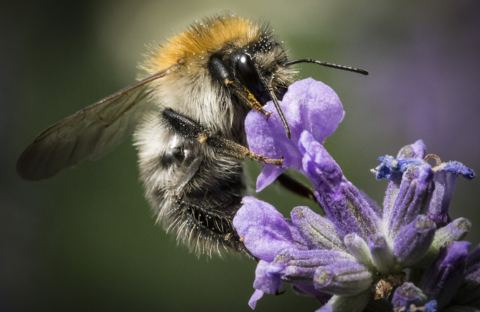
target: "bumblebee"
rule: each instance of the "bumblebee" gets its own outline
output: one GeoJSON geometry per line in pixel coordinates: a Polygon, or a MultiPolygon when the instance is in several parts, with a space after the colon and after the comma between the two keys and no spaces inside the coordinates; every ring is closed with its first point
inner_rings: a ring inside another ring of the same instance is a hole
{"type": "MultiPolygon", "coordinates": [[[[290,136],[290,130],[278,103],[297,74],[292,65],[303,61],[366,74],[364,70],[307,59],[289,61],[285,48],[274,37],[268,25],[231,15],[219,15],[193,24],[185,31],[171,38],[150,53],[140,67],[142,78],[135,83],[61,120],[38,135],[20,156],[17,165],[18,174],[25,179],[38,180],[51,177],[60,171],[86,160],[95,160],[100,158],[133,133],[134,144],[138,152],[138,164],[147,199],[156,216],[156,220],[167,230],[175,233],[178,241],[184,243],[197,254],[220,253],[223,249],[244,250],[242,243],[232,226],[233,216],[240,207],[245,188],[242,160],[248,157],[264,163],[281,165],[282,159],[271,159],[254,153],[246,147],[244,120],[249,110],[254,109],[268,117],[271,113],[262,108],[269,100],[274,102],[285,128],[285,135],[290,136]]],[[[287,176],[280,176],[280,182],[294,192],[308,196],[310,190],[287,176]]]]}

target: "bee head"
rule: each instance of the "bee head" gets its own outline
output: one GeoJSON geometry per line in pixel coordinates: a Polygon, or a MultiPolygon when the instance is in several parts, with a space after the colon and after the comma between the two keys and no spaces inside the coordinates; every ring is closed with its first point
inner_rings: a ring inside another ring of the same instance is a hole
{"type": "Polygon", "coordinates": [[[220,84],[241,102],[247,106],[267,115],[272,113],[264,111],[262,107],[270,100],[274,102],[277,111],[281,118],[285,128],[288,137],[290,134],[289,128],[278,102],[286,91],[289,83],[293,80],[294,71],[288,68],[284,65],[287,60],[286,54],[282,46],[272,38],[269,32],[265,31],[258,39],[243,47],[230,47],[228,44],[224,49],[219,52],[212,54],[208,62],[208,69],[214,83],[220,84]]]}

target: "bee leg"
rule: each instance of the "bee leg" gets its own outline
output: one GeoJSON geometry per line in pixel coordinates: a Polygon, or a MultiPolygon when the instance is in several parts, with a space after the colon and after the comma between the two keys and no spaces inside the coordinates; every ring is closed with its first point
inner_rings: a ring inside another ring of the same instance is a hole
{"type": "Polygon", "coordinates": [[[187,139],[196,140],[207,132],[207,129],[197,122],[188,117],[184,115],[174,111],[173,109],[167,108],[162,111],[162,116],[171,130],[183,137],[187,139]]]}
{"type": "Polygon", "coordinates": [[[283,164],[283,158],[279,159],[269,158],[265,156],[256,153],[244,146],[226,138],[217,135],[213,135],[206,138],[206,143],[212,147],[219,152],[242,160],[246,158],[249,158],[266,164],[270,164],[280,166],[283,164]]]}
{"type": "Polygon", "coordinates": [[[292,192],[302,197],[310,199],[316,201],[313,190],[309,187],[305,186],[305,185],[294,178],[285,173],[282,173],[277,179],[278,183],[283,187],[292,192]]]}
{"type": "Polygon", "coordinates": [[[233,90],[235,94],[238,98],[240,98],[242,103],[246,103],[249,108],[254,110],[262,114],[267,117],[269,117],[272,113],[273,112],[266,111],[263,107],[263,106],[250,90],[236,82],[232,82],[230,86],[233,90]]]}
{"type": "Polygon", "coordinates": [[[202,144],[206,144],[208,145],[220,153],[234,157],[242,160],[246,158],[249,158],[263,163],[277,165],[279,166],[283,164],[283,159],[275,159],[260,155],[250,150],[246,147],[233,141],[213,133],[205,127],[190,118],[171,109],[166,109],[161,113],[164,119],[172,130],[185,138],[195,140],[202,144]]]}

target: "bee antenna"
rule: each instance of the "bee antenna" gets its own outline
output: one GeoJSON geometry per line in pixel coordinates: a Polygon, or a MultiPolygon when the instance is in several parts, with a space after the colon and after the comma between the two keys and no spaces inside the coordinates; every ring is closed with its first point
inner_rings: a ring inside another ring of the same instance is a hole
{"type": "Polygon", "coordinates": [[[285,66],[289,66],[300,63],[311,63],[323,66],[337,69],[342,70],[358,73],[363,75],[367,75],[370,74],[366,70],[359,68],[348,66],[331,63],[317,60],[313,59],[297,59],[299,60],[294,60],[284,63],[285,66]]]}
{"type": "Polygon", "coordinates": [[[290,139],[291,137],[291,132],[287,121],[281,108],[277,98],[273,90],[269,90],[269,92],[275,107],[279,115],[286,133],[287,138],[290,139]]]}
{"type": "Polygon", "coordinates": [[[291,131],[285,116],[281,107],[280,106],[278,99],[272,86],[273,76],[272,77],[269,84],[265,80],[261,78],[262,83],[263,83],[267,90],[271,98],[276,110],[278,113],[286,133],[287,138],[290,139],[291,137],[291,131]]]}

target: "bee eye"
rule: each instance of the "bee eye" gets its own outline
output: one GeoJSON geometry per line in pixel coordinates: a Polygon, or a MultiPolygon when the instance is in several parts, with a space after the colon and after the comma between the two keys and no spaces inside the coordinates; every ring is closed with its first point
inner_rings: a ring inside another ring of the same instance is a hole
{"type": "Polygon", "coordinates": [[[243,53],[237,55],[235,61],[235,70],[238,77],[239,78],[244,82],[250,80],[254,80],[259,79],[257,71],[253,62],[251,58],[248,54],[243,53]]]}
{"type": "Polygon", "coordinates": [[[264,104],[270,99],[260,78],[259,74],[255,65],[252,59],[249,54],[243,53],[239,53],[234,55],[233,60],[235,75],[244,86],[253,93],[258,100],[264,104]]]}

